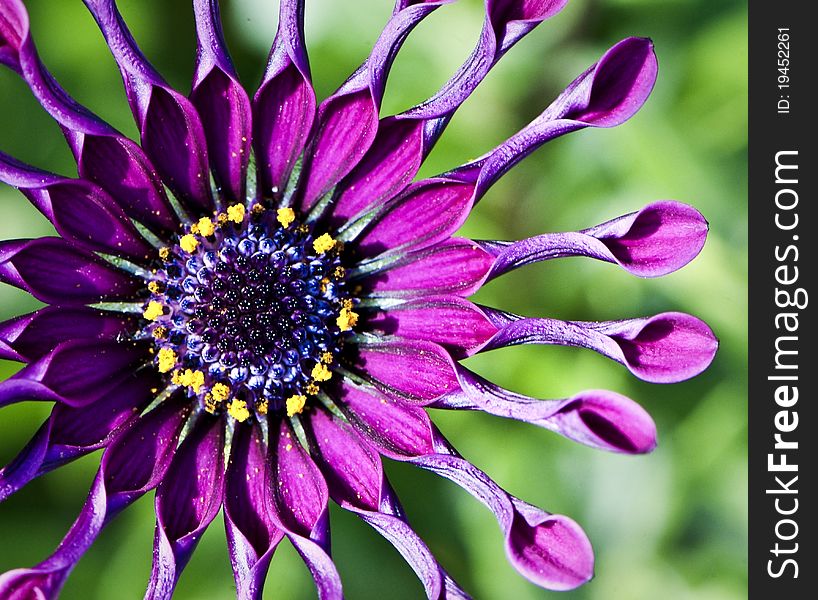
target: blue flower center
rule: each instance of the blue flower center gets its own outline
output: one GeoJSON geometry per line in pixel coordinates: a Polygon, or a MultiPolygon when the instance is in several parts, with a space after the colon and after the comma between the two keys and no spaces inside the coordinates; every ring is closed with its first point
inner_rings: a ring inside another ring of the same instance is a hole
{"type": "Polygon", "coordinates": [[[309,396],[319,393],[320,385],[330,379],[346,334],[358,319],[348,296],[340,244],[326,234],[315,236],[308,227],[295,223],[293,210],[270,211],[258,206],[247,212],[238,204],[212,218],[202,218],[171,247],[160,252],[164,260],[148,287],[152,293],[142,315],[149,321],[144,330],[155,339],[157,367],[170,376],[171,384],[186,388],[210,413],[224,412],[240,421],[272,411],[285,411],[291,416],[302,411],[309,396]]]}

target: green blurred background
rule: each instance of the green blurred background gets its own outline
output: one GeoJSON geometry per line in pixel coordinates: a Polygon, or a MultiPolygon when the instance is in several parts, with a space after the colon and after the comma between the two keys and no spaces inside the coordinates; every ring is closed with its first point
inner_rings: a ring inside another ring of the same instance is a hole
{"type": "MultiPolygon", "coordinates": [[[[461,452],[512,493],[550,511],[571,515],[584,526],[597,552],[596,577],[589,585],[561,597],[575,599],[731,600],[746,597],[747,485],[746,450],[746,6],[741,0],[573,0],[563,12],[534,31],[507,56],[459,112],[423,170],[427,176],[445,170],[494,147],[539,113],[560,90],[615,42],[629,34],[654,38],[661,72],[651,100],[633,120],[614,130],[587,130],[550,143],[505,176],[479,206],[463,233],[472,237],[508,239],[587,227],[667,197],[694,204],[711,221],[711,233],[701,257],[681,271],[659,280],[639,280],[608,264],[573,258],[527,267],[489,285],[477,295],[480,302],[521,313],[583,320],[624,318],[671,310],[689,311],[707,320],[722,341],[713,367],[694,380],[669,387],[640,383],[623,368],[587,351],[549,347],[518,347],[469,360],[470,367],[510,389],[543,398],[567,396],[584,389],[609,388],[633,397],[649,410],[657,422],[661,445],[651,456],[627,457],[590,450],[534,427],[477,414],[434,414],[435,420],[461,452]]],[[[501,534],[491,513],[455,485],[404,465],[389,463],[386,468],[417,530],[454,577],[478,599],[527,599],[559,596],[525,582],[505,561],[501,534]]],[[[71,94],[130,135],[136,135],[116,68],[93,22],[79,0],[28,0],[34,34],[44,59],[71,94]]],[[[72,523],[94,475],[98,453],[37,481],[0,506],[0,570],[34,564],[49,554],[72,523]]],[[[433,14],[411,35],[391,74],[382,114],[402,110],[432,94],[466,57],[479,33],[483,8],[480,0],[462,0],[433,14]]],[[[142,500],[112,523],[78,566],[62,594],[66,599],[141,598],[150,569],[153,526],[152,497],[142,500]]],[[[366,55],[392,10],[390,0],[307,0],[306,32],[318,96],[330,94],[366,55]]],[[[333,507],[333,551],[349,598],[421,598],[422,588],[398,554],[365,524],[333,507]]],[[[177,88],[188,91],[195,49],[192,14],[187,0],[120,0],[121,9],[146,54],[177,88]]],[[[73,163],[57,128],[14,74],[0,71],[0,148],[29,163],[71,175],[73,163]]],[[[227,37],[242,76],[251,88],[258,80],[275,28],[277,3],[270,0],[235,0],[222,2],[227,37]]],[[[208,531],[181,580],[176,598],[229,599],[233,585],[220,516],[208,531]]],[[[315,597],[309,574],[293,550],[282,543],[271,568],[264,597],[296,599],[315,597]]],[[[28,403],[5,408],[0,415],[0,464],[11,459],[48,414],[48,406],[28,403]]],[[[0,187],[0,239],[46,235],[51,228],[17,191],[0,187]]],[[[15,289],[0,288],[0,319],[34,309],[37,305],[15,289]]],[[[0,376],[9,376],[18,366],[0,363],[0,376]]]]}

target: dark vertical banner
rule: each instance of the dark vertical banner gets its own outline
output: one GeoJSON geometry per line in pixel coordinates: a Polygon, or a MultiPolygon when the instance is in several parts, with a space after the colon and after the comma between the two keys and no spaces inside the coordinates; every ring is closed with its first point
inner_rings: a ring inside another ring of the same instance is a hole
{"type": "Polygon", "coordinates": [[[815,338],[815,285],[818,257],[814,232],[818,219],[814,206],[818,200],[817,128],[813,116],[818,104],[815,64],[818,53],[818,32],[809,14],[811,3],[788,0],[777,2],[754,0],[750,2],[749,110],[750,308],[749,487],[750,529],[749,566],[750,598],[815,598],[818,587],[818,534],[815,515],[818,497],[818,400],[815,383],[818,376],[818,365],[811,345],[815,338]]]}

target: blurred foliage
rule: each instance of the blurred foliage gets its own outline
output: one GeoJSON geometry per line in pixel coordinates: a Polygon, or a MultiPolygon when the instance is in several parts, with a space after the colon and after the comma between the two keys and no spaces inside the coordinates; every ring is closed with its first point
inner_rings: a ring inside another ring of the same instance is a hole
{"type": "MultiPolygon", "coordinates": [[[[584,588],[561,596],[572,599],[734,600],[746,597],[747,483],[746,454],[746,6],[741,0],[573,0],[561,14],[542,25],[509,54],[461,109],[423,169],[425,176],[446,170],[495,146],[539,113],[560,90],[615,42],[629,34],[653,37],[661,66],[658,84],[647,106],[631,121],[613,130],[588,130],[551,143],[518,166],[491,190],[463,231],[470,237],[508,239],[586,227],[634,210],[655,199],[670,198],[695,204],[712,223],[707,247],[693,265],[660,280],[638,280],[609,265],[574,258],[525,268],[489,285],[479,293],[479,301],[521,313],[583,320],[624,318],[668,310],[685,310],[706,319],[721,339],[721,350],[709,371],[694,380],[669,387],[639,383],[619,366],[589,352],[551,347],[513,348],[470,360],[470,366],[508,388],[540,397],[559,397],[602,386],[624,393],[642,403],[657,420],[661,445],[651,456],[623,457],[579,447],[537,428],[478,414],[435,414],[435,421],[465,455],[509,491],[552,512],[568,513],[585,527],[597,552],[596,578],[584,588]]],[[[466,493],[430,474],[391,462],[386,468],[416,528],[451,574],[478,598],[521,599],[557,597],[522,580],[505,561],[501,535],[492,516],[466,493]]],[[[73,96],[132,136],[136,134],[113,61],[81,1],[27,0],[35,37],[45,61],[73,96]]],[[[73,521],[97,468],[98,453],[38,480],[0,507],[0,570],[34,564],[49,554],[73,521]]],[[[399,56],[389,81],[383,114],[404,109],[433,93],[466,57],[479,33],[483,9],[480,0],[461,0],[436,12],[418,27],[399,56]]],[[[152,499],[146,497],[112,523],[70,577],[64,599],[140,598],[149,574],[153,532],[152,499]]],[[[315,83],[320,97],[331,93],[366,55],[392,10],[389,0],[308,0],[306,28],[315,83]]],[[[423,590],[397,553],[354,516],[333,510],[333,550],[349,598],[420,598],[423,590]]],[[[122,11],[145,52],[173,85],[188,91],[196,41],[189,1],[120,0],[122,11]]],[[[59,131],[14,74],[0,71],[0,148],[33,164],[70,175],[74,166],[59,131]]],[[[223,0],[227,39],[249,89],[258,80],[276,26],[276,3],[269,0],[223,0]]],[[[231,597],[232,580],[219,517],[210,528],[179,583],[177,598],[219,599],[231,597]]],[[[308,573],[293,549],[282,543],[271,569],[264,597],[297,599],[315,597],[308,573]]],[[[0,463],[10,460],[39,426],[49,407],[28,403],[3,409],[0,424],[0,463]]],[[[45,235],[51,228],[12,188],[0,187],[0,239],[45,235]]],[[[0,291],[0,319],[31,310],[35,302],[5,286],[0,291]]],[[[18,367],[4,363],[0,375],[8,376],[18,367]]]]}

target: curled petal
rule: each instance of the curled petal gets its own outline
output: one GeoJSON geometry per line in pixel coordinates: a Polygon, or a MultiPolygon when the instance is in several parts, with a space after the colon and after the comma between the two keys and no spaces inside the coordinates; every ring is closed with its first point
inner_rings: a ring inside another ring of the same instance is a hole
{"type": "Polygon", "coordinates": [[[455,358],[463,357],[486,342],[497,333],[497,328],[476,305],[465,299],[455,296],[431,296],[406,301],[379,312],[367,320],[368,328],[379,334],[396,336],[407,339],[422,340],[439,344],[452,351],[455,358]]]}
{"type": "Polygon", "coordinates": [[[49,304],[91,304],[107,300],[131,300],[142,291],[142,286],[136,279],[89,253],[60,238],[45,237],[33,240],[0,241],[0,282],[7,283],[24,290],[39,300],[49,304]]]}
{"type": "Polygon", "coordinates": [[[458,455],[439,433],[436,434],[437,453],[414,458],[409,462],[449,479],[471,494],[493,512],[506,539],[506,553],[511,564],[525,577],[537,585],[550,589],[559,590],[573,589],[586,582],[593,576],[593,551],[587,537],[580,527],[568,517],[548,513],[518,500],[503,490],[483,472],[458,455]]]}
{"type": "Polygon", "coordinates": [[[157,486],[168,467],[186,412],[175,400],[167,403],[143,418],[133,427],[122,433],[106,451],[88,497],[76,521],[53,554],[35,567],[16,569],[0,575],[0,597],[23,600],[28,598],[49,599],[56,598],[67,576],[107,523],[122,510],[149,490],[157,486]]]}
{"type": "Polygon", "coordinates": [[[143,363],[147,353],[144,345],[120,344],[116,342],[100,342],[92,340],[66,342],[59,345],[51,352],[37,361],[28,365],[7,380],[0,383],[0,407],[16,402],[30,400],[54,401],[77,407],[86,406],[94,402],[124,380],[135,377],[134,371],[143,363]]]}
{"type": "Polygon", "coordinates": [[[0,3],[0,63],[16,70],[19,69],[19,52],[28,30],[28,17],[24,6],[20,0],[6,0],[0,3]]]}
{"type": "Polygon", "coordinates": [[[309,65],[304,40],[304,0],[290,0],[280,3],[279,25],[262,82],[253,99],[254,144],[258,163],[259,188],[258,195],[268,197],[274,192],[283,192],[287,187],[293,170],[304,148],[315,117],[316,107],[315,93],[311,85],[309,65]]]}
{"type": "Polygon", "coordinates": [[[487,278],[495,261],[491,253],[469,239],[451,238],[437,244],[415,251],[411,251],[397,257],[378,259],[359,264],[358,269],[350,272],[350,277],[360,279],[371,295],[405,297],[450,294],[466,297],[476,292],[487,278]]]}
{"type": "Polygon", "coordinates": [[[159,385],[157,373],[141,372],[135,380],[129,379],[116,387],[89,406],[76,408],[61,404],[55,405],[50,416],[28,444],[13,461],[0,470],[0,503],[35,478],[94,450],[104,447],[125,428],[131,425],[154,396],[153,390],[159,385]]]}
{"type": "Polygon", "coordinates": [[[453,361],[450,355],[439,345],[422,341],[407,341],[376,343],[358,343],[357,348],[357,357],[356,368],[377,388],[386,395],[411,403],[422,405],[428,404],[448,392],[457,389],[458,385],[453,361]]]}
{"type": "Polygon", "coordinates": [[[225,476],[224,517],[230,555],[237,591],[237,597],[246,600],[260,600],[266,576],[274,551],[284,535],[270,517],[270,490],[266,449],[259,427],[237,427],[232,440],[231,456],[225,476]]]}
{"type": "Polygon", "coordinates": [[[574,441],[596,448],[618,453],[637,454],[649,452],[656,447],[656,426],[648,413],[631,399],[611,391],[601,390],[590,390],[581,392],[567,399],[551,400],[541,400],[512,392],[487,381],[460,365],[458,371],[461,389],[438,400],[433,406],[440,408],[452,408],[462,410],[480,410],[497,416],[523,421],[548,429],[574,441]]]}
{"type": "Polygon", "coordinates": [[[408,35],[420,21],[449,0],[441,0],[409,6],[395,13],[386,26],[366,61],[341,87],[337,92],[323,102],[318,109],[315,128],[309,149],[305,155],[302,183],[298,201],[303,212],[307,212],[315,203],[327,193],[360,162],[374,141],[378,126],[378,114],[388,75],[395,57],[408,35]]]}
{"type": "Polygon", "coordinates": [[[217,0],[194,0],[198,46],[197,61],[191,99],[201,117],[207,139],[208,151],[216,178],[232,201],[244,201],[246,174],[250,158],[251,136],[252,129],[250,100],[240,82],[228,54],[222,31],[217,0]]]}
{"type": "Polygon", "coordinates": [[[549,259],[571,256],[584,256],[616,264],[634,275],[645,277],[658,277],[682,268],[699,254],[706,240],[708,225],[703,216],[692,207],[677,202],[663,201],[650,204],[638,211],[580,232],[545,234],[517,242],[477,242],[496,259],[489,278],[494,278],[524,265],[549,259]]]}
{"type": "Polygon", "coordinates": [[[0,180],[19,188],[35,207],[49,219],[63,238],[71,240],[90,250],[127,257],[136,262],[144,262],[153,251],[152,247],[142,238],[126,214],[103,189],[86,180],[74,180],[47,173],[22,164],[0,152],[0,180]]]}
{"type": "Polygon", "coordinates": [[[718,340],[706,323],[693,316],[676,312],[663,313],[650,317],[608,322],[578,322],[520,317],[492,310],[490,317],[501,330],[480,351],[521,344],[552,344],[589,348],[624,365],[639,378],[654,383],[671,383],[691,378],[706,369],[712,361],[718,348],[718,340]]]}
{"type": "Polygon", "coordinates": [[[197,421],[189,435],[179,448],[156,493],[156,528],[153,557],[153,566],[146,598],[157,599],[170,598],[180,575],[206,529],[221,508],[223,493],[224,469],[224,419],[205,416],[197,421]]]}
{"type": "Polygon", "coordinates": [[[114,340],[120,335],[133,330],[134,320],[132,316],[116,313],[106,312],[83,306],[48,306],[32,313],[13,318],[0,324],[0,358],[25,362],[35,361],[52,351],[60,344],[67,341],[84,339],[102,341],[114,340]]]}
{"type": "Polygon", "coordinates": [[[142,54],[122,19],[114,0],[83,0],[97,22],[119,67],[126,90],[128,100],[142,138],[142,145],[170,189],[197,214],[212,212],[214,207],[211,195],[206,138],[200,117],[193,104],[169,86],[142,54]]]}

